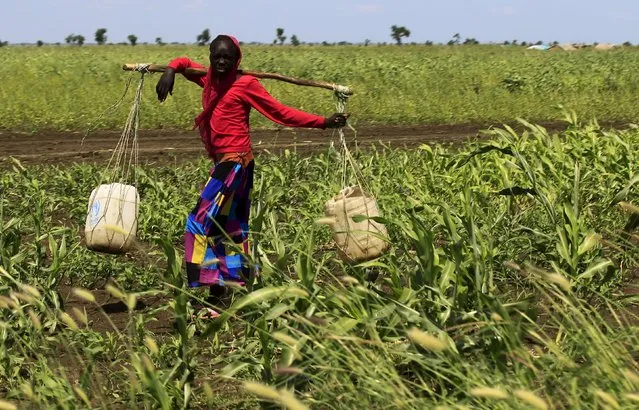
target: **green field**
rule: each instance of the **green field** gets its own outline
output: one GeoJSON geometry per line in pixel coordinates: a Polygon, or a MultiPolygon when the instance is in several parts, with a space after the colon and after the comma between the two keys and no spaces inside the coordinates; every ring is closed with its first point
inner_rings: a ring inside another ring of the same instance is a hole
{"type": "MultiPolygon", "coordinates": [[[[483,46],[454,47],[432,46],[349,46],[339,47],[307,46],[295,47],[245,46],[243,68],[281,73],[304,78],[332,81],[352,86],[356,93],[349,106],[355,124],[403,125],[512,122],[517,116],[538,122],[557,120],[559,104],[574,110],[583,118],[597,118],[601,121],[625,122],[638,120],[635,103],[639,85],[639,50],[630,47],[612,51],[542,52],[515,47],[483,46]]],[[[126,116],[127,103],[114,112],[104,112],[120,98],[130,73],[121,72],[121,64],[127,62],[150,62],[164,64],[175,56],[186,55],[200,62],[207,63],[207,47],[167,46],[2,47],[0,51],[3,66],[0,72],[0,128],[32,131],[46,129],[83,131],[90,127],[101,129],[120,129],[126,116]]],[[[199,88],[182,79],[177,81],[174,96],[161,106],[156,102],[154,90],[159,75],[149,76],[145,89],[142,122],[144,128],[189,128],[200,107],[199,88]]],[[[333,103],[329,92],[266,81],[267,89],[285,103],[321,114],[332,113],[333,103]]],[[[256,114],[253,119],[254,126],[269,127],[273,125],[256,114]]]]}
{"type": "Polygon", "coordinates": [[[322,204],[340,188],[338,152],[331,151],[303,157],[290,152],[280,157],[261,155],[252,223],[262,274],[249,289],[236,291],[231,307],[215,322],[192,320],[181,264],[183,222],[210,165],[204,160],[179,166],[146,167],[137,182],[141,195],[139,248],[129,256],[107,256],[91,252],[80,244],[88,194],[105,176],[95,165],[15,167],[0,174],[0,398],[25,408],[184,408],[259,408],[258,398],[290,409],[451,408],[507,409],[514,408],[636,408],[639,397],[637,310],[624,282],[637,270],[637,249],[626,211],[635,211],[638,130],[608,132],[595,125],[572,125],[560,134],[551,135],[532,125],[522,134],[496,130],[491,142],[472,144],[457,150],[425,146],[415,150],[378,149],[357,153],[357,159],[378,200],[389,231],[390,250],[378,260],[355,266],[344,264],[337,256],[327,227],[314,222],[323,215],[322,204]],[[66,300],[72,286],[92,289],[100,296],[108,280],[107,292],[125,307],[121,315],[105,311],[103,298],[77,290],[74,305],[66,300]],[[133,310],[140,299],[151,306],[145,310],[133,310]],[[530,190],[528,195],[510,196],[520,188],[530,190]],[[367,280],[374,271],[380,275],[373,284],[367,280]],[[158,332],[156,319],[167,327],[158,332]]]}
{"type": "MultiPolygon", "coordinates": [[[[24,165],[8,158],[0,166],[0,410],[20,408],[93,409],[150,408],[291,409],[635,409],[639,402],[639,248],[639,162],[637,125],[609,131],[597,122],[636,122],[639,50],[629,47],[614,51],[542,52],[499,46],[428,47],[424,46],[298,47],[246,46],[244,68],[348,84],[357,92],[347,106],[355,125],[489,124],[521,121],[517,132],[506,126],[485,131],[487,138],[454,147],[426,145],[411,150],[378,145],[353,153],[380,207],[390,249],[377,259],[358,264],[347,264],[339,258],[329,227],[321,223],[324,203],[341,189],[342,152],[329,148],[301,155],[293,147],[278,156],[264,150],[258,154],[250,237],[258,251],[250,257],[261,267],[261,274],[244,289],[235,289],[221,317],[210,322],[196,318],[195,304],[206,292],[185,287],[182,244],[185,218],[194,205],[211,164],[203,158],[180,163],[140,166],[135,184],[141,196],[137,244],[127,255],[107,255],[89,251],[82,242],[89,194],[109,178],[103,164],[24,165]],[[559,119],[566,125],[554,134],[533,123],[559,119]]],[[[120,71],[122,62],[163,62],[182,54],[205,62],[207,48],[191,46],[0,47],[0,129],[36,132],[50,130],[122,129],[131,103],[131,93],[116,111],[107,111],[120,97],[131,74],[120,71]]],[[[156,75],[147,76],[141,115],[143,128],[189,129],[199,109],[200,89],[180,78],[172,98],[160,105],[154,99],[156,75]]],[[[265,81],[268,89],[283,102],[310,111],[329,114],[335,107],[329,91],[265,81]]],[[[256,114],[251,118],[257,128],[273,126],[256,114]]]]}

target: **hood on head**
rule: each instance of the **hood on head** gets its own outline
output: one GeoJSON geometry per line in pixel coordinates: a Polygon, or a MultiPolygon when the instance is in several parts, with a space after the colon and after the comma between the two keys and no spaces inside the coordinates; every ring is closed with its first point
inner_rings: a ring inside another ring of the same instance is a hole
{"type": "Polygon", "coordinates": [[[237,61],[235,67],[236,69],[239,68],[243,55],[241,49],[239,41],[233,36],[227,35],[226,35],[226,37],[230,38],[232,42],[233,42],[237,49],[238,55],[237,61]]]}
{"type": "Polygon", "coordinates": [[[221,39],[229,39],[232,41],[236,48],[237,52],[237,59],[235,67],[236,71],[239,67],[243,56],[240,45],[239,41],[233,36],[230,35],[220,34],[212,41],[212,43],[221,39]]]}

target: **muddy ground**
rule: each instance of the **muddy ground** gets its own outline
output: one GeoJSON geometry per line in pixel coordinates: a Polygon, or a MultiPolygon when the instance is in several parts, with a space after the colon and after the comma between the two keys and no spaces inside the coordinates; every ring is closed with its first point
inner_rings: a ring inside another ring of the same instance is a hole
{"type": "MultiPolygon", "coordinates": [[[[17,158],[24,164],[61,164],[79,162],[105,163],[110,159],[121,135],[121,131],[95,131],[88,134],[81,132],[42,131],[33,134],[8,130],[0,130],[0,162],[6,162],[11,157],[17,158]]],[[[373,126],[359,128],[355,136],[351,130],[346,130],[347,139],[349,143],[357,142],[359,146],[364,147],[382,142],[393,147],[415,147],[425,143],[432,144],[459,144],[481,136],[481,130],[489,129],[490,125],[429,125],[407,126],[373,126]]],[[[196,131],[176,130],[141,130],[139,134],[139,148],[140,162],[150,164],[174,163],[196,158],[204,153],[203,146],[196,131]]],[[[321,151],[329,145],[331,140],[338,141],[332,130],[282,129],[278,130],[257,130],[252,132],[253,147],[257,152],[267,150],[277,152],[287,148],[304,152],[321,151]]],[[[543,125],[548,129],[553,131],[565,128],[563,123],[548,123],[543,125]]],[[[623,129],[623,124],[606,124],[611,127],[623,129]]]]}

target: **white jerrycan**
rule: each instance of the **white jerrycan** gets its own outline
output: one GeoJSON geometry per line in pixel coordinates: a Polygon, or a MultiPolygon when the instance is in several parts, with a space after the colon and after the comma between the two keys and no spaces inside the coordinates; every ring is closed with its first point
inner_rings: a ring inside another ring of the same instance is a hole
{"type": "Polygon", "coordinates": [[[139,195],[135,186],[113,183],[99,186],[92,191],[89,202],[85,228],[85,235],[87,248],[97,251],[109,253],[126,253],[134,243],[137,232],[137,223],[139,200],[139,195]]]}

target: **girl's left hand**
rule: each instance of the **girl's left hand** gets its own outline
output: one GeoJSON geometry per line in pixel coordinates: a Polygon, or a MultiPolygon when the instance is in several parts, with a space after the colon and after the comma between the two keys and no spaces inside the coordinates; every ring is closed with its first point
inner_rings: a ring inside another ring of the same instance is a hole
{"type": "Polygon", "coordinates": [[[351,114],[341,113],[335,113],[330,117],[326,118],[325,123],[325,127],[328,128],[341,128],[345,126],[348,118],[351,114]]]}

